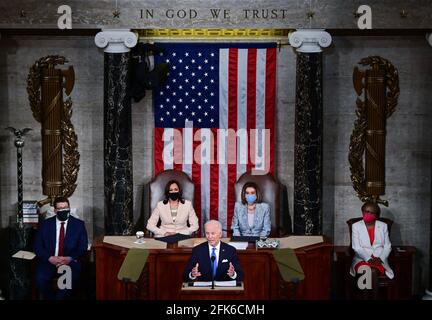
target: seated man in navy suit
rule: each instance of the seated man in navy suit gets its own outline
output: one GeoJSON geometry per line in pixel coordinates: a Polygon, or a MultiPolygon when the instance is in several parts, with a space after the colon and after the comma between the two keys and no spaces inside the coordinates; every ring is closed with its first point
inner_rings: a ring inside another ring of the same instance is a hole
{"type": "Polygon", "coordinates": [[[236,252],[236,249],[232,246],[222,242],[220,240],[222,236],[222,226],[220,222],[215,220],[209,220],[204,225],[207,241],[193,248],[191,258],[190,258],[183,275],[184,281],[188,282],[192,280],[205,281],[212,281],[213,277],[215,281],[243,280],[243,273],[240,266],[236,252]]]}
{"type": "Polygon", "coordinates": [[[62,277],[63,273],[57,273],[60,266],[65,265],[70,266],[72,278],[70,282],[73,289],[78,283],[81,267],[80,258],[86,253],[88,245],[88,238],[84,222],[70,215],[70,210],[68,198],[63,197],[57,197],[54,202],[54,211],[57,215],[43,221],[38,227],[34,247],[38,262],[36,273],[36,280],[38,289],[43,299],[65,299],[69,297],[72,290],[66,289],[60,289],[53,292],[53,278],[58,277],[62,277]]]}

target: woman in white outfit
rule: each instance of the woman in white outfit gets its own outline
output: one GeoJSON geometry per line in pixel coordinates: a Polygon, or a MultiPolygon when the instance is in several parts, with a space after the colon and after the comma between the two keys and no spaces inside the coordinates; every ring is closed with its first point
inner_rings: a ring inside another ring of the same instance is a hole
{"type": "Polygon", "coordinates": [[[358,273],[358,269],[362,266],[367,266],[371,268],[372,274],[372,287],[376,296],[378,287],[378,276],[385,274],[388,278],[393,279],[394,275],[393,271],[388,263],[388,257],[391,251],[391,244],[387,224],[377,220],[380,214],[380,209],[378,205],[372,202],[366,202],[362,207],[363,220],[357,222],[352,225],[352,248],[355,253],[352,263],[350,272],[353,277],[358,273]]]}

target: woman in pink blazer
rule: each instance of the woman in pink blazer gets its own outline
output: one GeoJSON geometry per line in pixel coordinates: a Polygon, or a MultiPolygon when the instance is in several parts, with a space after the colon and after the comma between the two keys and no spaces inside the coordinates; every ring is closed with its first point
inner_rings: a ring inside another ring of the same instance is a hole
{"type": "Polygon", "coordinates": [[[165,199],[158,202],[149,219],[147,225],[147,229],[153,233],[157,237],[161,237],[178,234],[190,235],[199,229],[198,220],[192,204],[189,200],[185,200],[182,195],[182,189],[180,183],[175,180],[171,180],[166,184],[165,191],[165,199]],[[157,225],[160,219],[161,223],[159,227],[157,225]]]}

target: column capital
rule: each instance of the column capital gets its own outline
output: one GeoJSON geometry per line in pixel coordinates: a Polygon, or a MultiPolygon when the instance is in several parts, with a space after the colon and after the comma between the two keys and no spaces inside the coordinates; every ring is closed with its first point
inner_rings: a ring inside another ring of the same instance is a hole
{"type": "Polygon", "coordinates": [[[132,32],[128,29],[106,29],[96,34],[95,39],[95,44],[100,48],[104,48],[104,52],[109,53],[125,53],[130,51],[130,48],[134,47],[137,43],[138,39],[136,34],[132,32]]]}
{"type": "Polygon", "coordinates": [[[432,46],[432,33],[428,33],[427,35],[426,33],[426,38],[430,46],[432,46]]]}
{"type": "Polygon", "coordinates": [[[330,46],[332,39],[331,35],[323,29],[300,29],[289,34],[289,42],[291,46],[295,48],[298,52],[309,53],[317,53],[322,52],[322,48],[330,46]]]}

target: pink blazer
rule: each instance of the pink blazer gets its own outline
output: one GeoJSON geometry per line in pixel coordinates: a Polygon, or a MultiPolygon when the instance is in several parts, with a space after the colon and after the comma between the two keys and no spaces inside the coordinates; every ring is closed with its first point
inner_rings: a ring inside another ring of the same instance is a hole
{"type": "Polygon", "coordinates": [[[148,221],[147,225],[147,229],[153,233],[154,233],[155,237],[163,237],[166,232],[173,232],[182,234],[189,235],[198,230],[198,219],[195,212],[191,202],[186,199],[183,205],[180,201],[178,208],[177,214],[175,222],[173,220],[171,214],[169,202],[165,205],[162,200],[158,202],[156,207],[153,211],[148,221]],[[157,227],[160,218],[161,223],[160,227],[157,227]],[[188,220],[190,227],[187,226],[188,220]]]}

